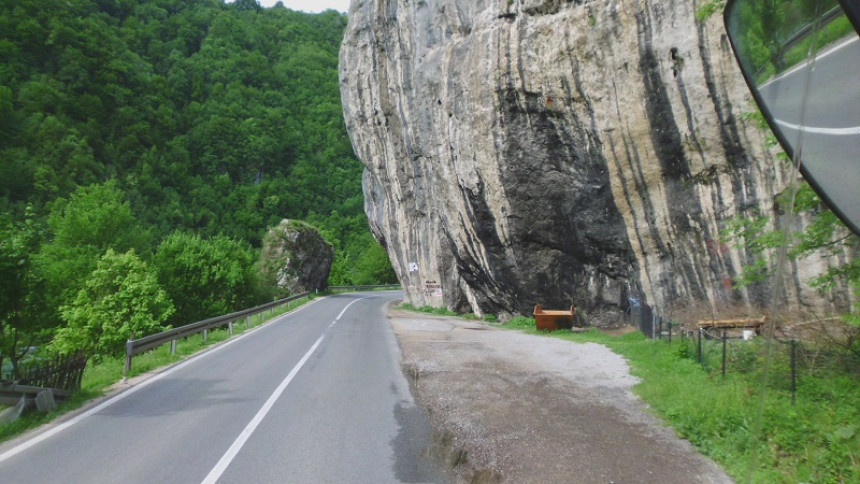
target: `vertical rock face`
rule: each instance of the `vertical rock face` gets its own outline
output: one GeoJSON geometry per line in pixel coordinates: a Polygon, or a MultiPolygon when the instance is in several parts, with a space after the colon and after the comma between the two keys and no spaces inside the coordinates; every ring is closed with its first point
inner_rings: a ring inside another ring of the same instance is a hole
{"type": "Polygon", "coordinates": [[[364,189],[372,231],[387,249],[410,301],[477,313],[528,314],[537,302],[548,308],[565,308],[575,302],[578,314],[596,325],[617,322],[632,298],[662,307],[692,300],[716,303],[759,298],[755,291],[731,291],[730,282],[748,260],[744,252],[719,242],[719,232],[726,219],[755,210],[772,214],[775,194],[786,185],[786,173],[764,148],[762,133],[741,115],[753,108],[718,17],[701,24],[694,19],[696,0],[353,0],[347,32],[341,51],[341,89],[347,126],[356,152],[365,164],[364,189]]]}

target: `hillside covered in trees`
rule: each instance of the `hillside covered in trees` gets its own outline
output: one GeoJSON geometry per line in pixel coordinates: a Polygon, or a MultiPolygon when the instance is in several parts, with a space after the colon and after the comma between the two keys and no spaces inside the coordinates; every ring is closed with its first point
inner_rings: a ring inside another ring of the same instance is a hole
{"type": "Polygon", "coordinates": [[[302,219],[317,227],[337,251],[330,282],[336,284],[386,282],[395,277],[385,254],[371,236],[363,210],[360,162],[355,158],[343,122],[337,78],[338,51],[347,19],[341,13],[304,14],[279,7],[263,9],[253,0],[225,4],[220,0],[1,0],[0,7],[0,299],[0,357],[15,357],[24,348],[69,333],[69,325],[85,324],[109,292],[119,299],[99,310],[114,311],[146,299],[139,309],[152,312],[146,324],[149,329],[236,309],[271,297],[270,289],[260,286],[255,267],[263,234],[283,218],[302,219]]]}

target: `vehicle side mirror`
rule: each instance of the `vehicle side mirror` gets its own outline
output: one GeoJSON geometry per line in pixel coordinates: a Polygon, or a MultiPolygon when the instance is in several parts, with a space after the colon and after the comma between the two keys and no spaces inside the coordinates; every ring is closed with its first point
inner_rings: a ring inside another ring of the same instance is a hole
{"type": "Polygon", "coordinates": [[[828,205],[855,233],[860,234],[860,35],[860,3],[853,0],[729,0],[725,10],[724,19],[729,38],[748,85],[761,111],[786,153],[798,164],[805,178],[828,205]]]}

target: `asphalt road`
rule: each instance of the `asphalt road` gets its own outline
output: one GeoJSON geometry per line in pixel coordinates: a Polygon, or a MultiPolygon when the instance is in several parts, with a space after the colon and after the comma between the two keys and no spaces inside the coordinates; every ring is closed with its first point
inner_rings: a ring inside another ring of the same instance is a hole
{"type": "Polygon", "coordinates": [[[804,64],[788,71],[759,87],[762,98],[789,144],[802,147],[802,161],[809,175],[848,218],[860,224],[860,198],[857,187],[860,182],[860,83],[858,79],[858,67],[860,63],[860,40],[854,36],[822,51],[816,59],[807,92],[806,81],[809,65],[804,64]]]}
{"type": "Polygon", "coordinates": [[[4,483],[251,483],[328,483],[445,482],[444,474],[424,455],[430,439],[429,424],[423,410],[415,404],[399,364],[399,349],[383,312],[386,303],[400,296],[400,292],[330,295],[166,371],[122,393],[90,411],[33,438],[0,448],[0,480],[4,483]]]}

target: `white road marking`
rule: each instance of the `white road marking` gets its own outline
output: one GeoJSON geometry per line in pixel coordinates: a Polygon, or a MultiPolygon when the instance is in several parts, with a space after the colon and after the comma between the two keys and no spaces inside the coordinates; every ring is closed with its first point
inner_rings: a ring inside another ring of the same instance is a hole
{"type": "Polygon", "coordinates": [[[796,131],[801,130],[805,132],[819,134],[839,136],[846,135],[860,135],[860,126],[856,127],[838,128],[825,128],[802,126],[790,123],[775,118],[776,123],[786,128],[791,129],[796,131]]]}
{"type": "MultiPolygon", "coordinates": [[[[205,478],[201,484],[215,484],[225,471],[257,428],[297,374],[325,339],[325,334],[322,334],[274,391],[257,413],[251,420],[205,478]]],[[[336,324],[352,304],[367,298],[357,299],[349,303],[329,326],[329,329],[336,324]]]]}
{"type": "Polygon", "coordinates": [[[202,482],[202,484],[214,484],[221,476],[262,421],[295,376],[320,345],[324,339],[325,335],[322,335],[308,351],[270,396],[258,412],[247,425],[209,473],[202,482]]]}
{"type": "MultiPolygon", "coordinates": [[[[107,400],[89,410],[30,439],[0,454],[0,463],[29,449],[93,415],[124,399],[142,389],[203,358],[215,353],[257,331],[251,331],[233,338],[207,351],[189,359],[107,400]]],[[[311,305],[322,298],[308,303],[277,318],[280,319],[287,315],[297,312],[311,305]]],[[[272,325],[269,324],[258,328],[262,330],[272,325]]]]}

